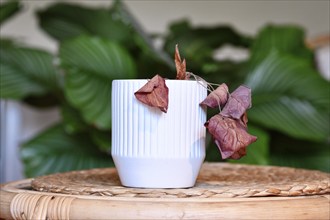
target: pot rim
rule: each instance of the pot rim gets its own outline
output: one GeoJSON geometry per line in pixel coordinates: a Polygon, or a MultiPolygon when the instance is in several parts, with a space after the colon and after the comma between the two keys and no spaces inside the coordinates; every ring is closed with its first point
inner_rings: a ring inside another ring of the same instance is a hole
{"type": "MultiPolygon", "coordinates": [[[[175,79],[165,79],[166,82],[182,84],[183,83],[191,83],[191,84],[195,83],[202,84],[202,85],[206,83],[202,80],[198,81],[194,79],[183,80],[175,79]]],[[[111,81],[114,82],[137,82],[141,83],[142,82],[146,82],[150,80],[151,79],[115,79],[111,81]]]]}

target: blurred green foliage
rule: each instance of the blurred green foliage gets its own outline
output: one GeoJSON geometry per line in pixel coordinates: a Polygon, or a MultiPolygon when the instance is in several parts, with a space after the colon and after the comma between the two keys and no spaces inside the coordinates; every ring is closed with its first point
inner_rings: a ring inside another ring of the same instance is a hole
{"type": "MultiPolygon", "coordinates": [[[[91,8],[65,3],[58,3],[36,12],[40,27],[44,31],[51,37],[58,41],[59,49],[56,55],[43,50],[27,47],[18,43],[13,39],[1,39],[0,60],[1,75],[0,88],[1,98],[19,100],[37,108],[56,106],[60,107],[62,118],[61,122],[40,133],[22,146],[21,153],[26,175],[30,177],[55,172],[98,167],[114,166],[109,153],[111,146],[111,114],[110,97],[112,80],[121,78],[150,78],[157,73],[168,78],[175,78],[175,72],[173,59],[175,43],[180,45],[181,56],[186,58],[188,71],[196,74],[213,83],[227,83],[232,91],[240,84],[245,84],[252,88],[253,106],[249,113],[249,131],[260,139],[248,148],[248,156],[238,161],[231,161],[241,163],[282,165],[330,171],[329,132],[329,83],[320,76],[315,67],[313,52],[304,45],[304,30],[297,26],[277,25],[267,25],[254,37],[245,35],[228,26],[200,27],[192,27],[188,20],[181,20],[171,23],[166,34],[147,34],[121,1],[116,1],[108,8],[91,8]],[[217,51],[227,45],[249,51],[250,57],[245,61],[218,60],[215,55],[217,51]],[[156,49],[153,45],[154,38],[160,38],[163,43],[162,48],[156,49]]],[[[10,1],[1,5],[0,18],[1,24],[21,9],[19,1],[10,1]]],[[[207,142],[207,161],[222,161],[219,152],[209,136],[207,142]]]]}

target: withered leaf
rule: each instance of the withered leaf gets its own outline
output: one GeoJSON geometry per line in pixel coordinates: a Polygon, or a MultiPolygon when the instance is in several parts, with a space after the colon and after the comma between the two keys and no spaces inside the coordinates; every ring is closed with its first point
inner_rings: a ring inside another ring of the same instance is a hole
{"type": "Polygon", "coordinates": [[[245,127],[247,127],[248,119],[247,112],[246,112],[242,115],[241,120],[241,121],[245,127]]]}
{"type": "Polygon", "coordinates": [[[227,117],[217,114],[211,118],[205,124],[209,132],[215,140],[215,142],[219,149],[223,159],[231,158],[232,159],[238,159],[245,155],[246,155],[246,147],[257,140],[257,137],[250,135],[247,131],[247,127],[245,126],[245,122],[235,119],[227,117]]]}
{"type": "Polygon", "coordinates": [[[185,58],[182,62],[181,59],[179,52],[178,45],[176,45],[175,50],[175,64],[177,73],[176,78],[177,79],[181,80],[185,80],[189,78],[186,73],[186,63],[185,58]]]}
{"type": "Polygon", "coordinates": [[[208,95],[204,101],[199,104],[202,105],[212,108],[214,108],[218,107],[223,108],[226,103],[228,99],[228,93],[229,95],[228,86],[224,83],[219,86],[213,91],[208,95]]]}
{"type": "Polygon", "coordinates": [[[235,91],[231,93],[226,104],[220,113],[221,115],[231,117],[236,119],[240,119],[247,109],[251,107],[251,89],[245,86],[239,86],[235,91]]]}
{"type": "Polygon", "coordinates": [[[158,75],[156,75],[150,80],[141,88],[138,91],[134,93],[137,99],[143,103],[152,107],[156,107],[160,109],[161,111],[166,113],[168,108],[168,88],[165,83],[165,79],[158,75]]]}

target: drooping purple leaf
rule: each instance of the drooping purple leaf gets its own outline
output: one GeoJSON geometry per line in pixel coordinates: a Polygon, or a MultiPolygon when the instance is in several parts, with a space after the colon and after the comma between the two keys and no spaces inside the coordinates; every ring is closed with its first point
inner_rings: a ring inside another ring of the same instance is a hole
{"type": "Polygon", "coordinates": [[[161,111],[166,113],[168,108],[168,88],[165,83],[165,79],[158,75],[156,75],[150,80],[141,88],[138,91],[134,93],[137,99],[143,103],[152,107],[156,107],[160,109],[161,111]]]}
{"type": "Polygon", "coordinates": [[[223,159],[231,158],[232,159],[238,159],[245,155],[246,155],[246,147],[257,140],[257,137],[251,135],[247,132],[247,128],[244,123],[240,118],[239,120],[227,117],[217,114],[211,118],[205,124],[209,132],[212,136],[214,138],[215,142],[219,149],[223,159]]]}
{"type": "Polygon", "coordinates": [[[235,119],[240,119],[247,109],[251,107],[251,89],[245,86],[239,86],[235,91],[231,93],[226,104],[222,110],[220,114],[224,116],[231,117],[235,119]]]}
{"type": "Polygon", "coordinates": [[[214,108],[218,107],[223,108],[226,103],[228,99],[228,93],[229,95],[228,86],[224,83],[219,86],[213,91],[208,95],[204,101],[199,104],[205,106],[212,108],[214,108]]]}

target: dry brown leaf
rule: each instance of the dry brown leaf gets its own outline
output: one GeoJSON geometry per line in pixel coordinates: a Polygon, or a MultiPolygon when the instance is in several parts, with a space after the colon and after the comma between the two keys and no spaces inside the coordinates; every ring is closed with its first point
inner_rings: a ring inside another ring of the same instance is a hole
{"type": "Polygon", "coordinates": [[[168,88],[165,83],[165,79],[158,75],[156,75],[150,80],[141,88],[136,92],[134,93],[137,99],[148,106],[155,107],[159,108],[161,111],[166,113],[168,108],[168,88]]]}
{"type": "Polygon", "coordinates": [[[212,108],[220,107],[221,109],[225,105],[228,99],[228,93],[229,95],[228,86],[224,83],[219,86],[206,97],[206,98],[200,105],[206,106],[212,108]]]}
{"type": "Polygon", "coordinates": [[[232,159],[238,159],[245,155],[246,155],[246,147],[257,140],[257,137],[251,135],[247,132],[247,128],[245,125],[246,121],[241,121],[241,119],[238,120],[217,114],[211,118],[205,124],[209,132],[212,136],[214,138],[215,142],[219,149],[223,159],[231,158],[232,159]]]}
{"type": "Polygon", "coordinates": [[[231,117],[236,119],[240,119],[247,109],[251,107],[251,89],[245,86],[239,86],[235,91],[231,93],[226,104],[222,110],[220,114],[224,116],[231,117]]]}
{"type": "Polygon", "coordinates": [[[189,78],[186,73],[186,63],[185,58],[182,62],[181,59],[179,52],[178,45],[176,45],[175,50],[175,64],[177,73],[176,78],[177,79],[181,80],[185,80],[189,78]]]}

